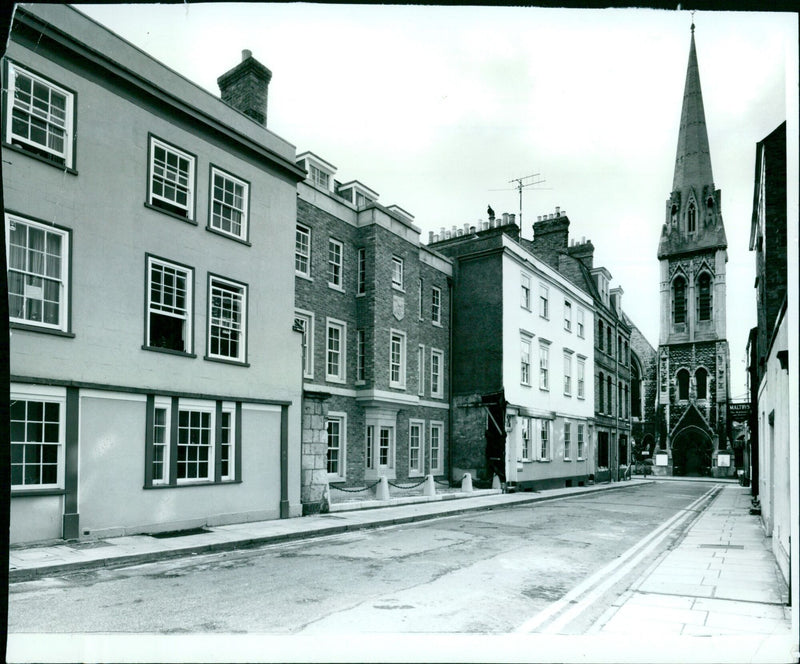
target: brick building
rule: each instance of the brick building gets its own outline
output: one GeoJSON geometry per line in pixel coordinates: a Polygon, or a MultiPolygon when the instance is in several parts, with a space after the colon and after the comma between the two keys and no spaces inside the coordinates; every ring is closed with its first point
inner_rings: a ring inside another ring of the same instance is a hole
{"type": "Polygon", "coordinates": [[[749,249],[755,253],[757,304],[757,325],[751,336],[752,397],[751,441],[754,494],[758,496],[765,533],[772,538],[772,548],[784,577],[788,582],[792,520],[790,481],[790,382],[788,356],[787,277],[787,212],[786,125],[785,121],[756,145],[754,192],[749,249]]]}
{"type": "MultiPolygon", "coordinates": [[[[299,336],[293,330],[292,224],[296,209],[296,182],[305,175],[295,164],[295,148],[251,118],[183,78],[68,5],[18,5],[3,66],[2,151],[10,315],[10,369],[11,543],[85,539],[300,515],[300,415],[299,336]]],[[[247,54],[239,67],[267,71],[247,54]]],[[[259,80],[265,105],[267,80],[259,80]]]]}
{"type": "Polygon", "coordinates": [[[304,418],[303,427],[303,503],[306,514],[321,509],[327,487],[351,489],[371,485],[382,476],[393,482],[416,483],[429,473],[442,480],[449,476],[449,377],[451,261],[421,244],[413,216],[395,205],[386,207],[377,202],[378,194],[358,181],[340,182],[335,179],[336,167],[309,151],[299,155],[297,163],[308,175],[298,186],[295,256],[295,317],[303,338],[304,418]]]}
{"type": "Polygon", "coordinates": [[[730,423],[728,415],[730,359],[726,333],[726,283],[727,243],[721,211],[721,192],[714,186],[693,27],[692,31],[672,190],[665,206],[665,218],[658,249],[660,268],[660,333],[658,355],[658,449],[655,472],[668,474],[727,476],[734,472],[730,442],[730,423]]]}
{"type": "Polygon", "coordinates": [[[593,438],[594,393],[589,378],[594,375],[593,335],[594,325],[594,305],[590,297],[545,262],[534,256],[521,242],[513,214],[497,218],[430,236],[429,244],[454,260],[453,331],[452,355],[453,427],[452,448],[454,477],[466,471],[483,481],[491,481],[494,475],[513,487],[532,488],[581,485],[596,474],[593,438]]]}
{"type": "Polygon", "coordinates": [[[610,288],[612,276],[606,267],[594,267],[594,247],[591,241],[569,242],[569,217],[558,207],[555,212],[540,216],[533,225],[533,240],[521,239],[522,244],[581,289],[590,295],[593,301],[595,324],[594,335],[594,440],[596,476],[597,481],[617,480],[621,470],[626,471],[631,459],[631,325],[622,309],[621,302],[623,291],[621,287],[610,288]]]}

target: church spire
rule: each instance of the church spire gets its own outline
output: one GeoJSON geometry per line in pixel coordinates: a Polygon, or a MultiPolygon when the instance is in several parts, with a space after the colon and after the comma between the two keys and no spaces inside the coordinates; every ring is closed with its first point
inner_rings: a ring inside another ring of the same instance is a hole
{"type": "Polygon", "coordinates": [[[684,93],[672,191],[680,191],[692,186],[701,188],[706,185],[713,185],[713,178],[703,102],[695,43],[694,31],[695,27],[692,22],[690,49],[684,93]]]}

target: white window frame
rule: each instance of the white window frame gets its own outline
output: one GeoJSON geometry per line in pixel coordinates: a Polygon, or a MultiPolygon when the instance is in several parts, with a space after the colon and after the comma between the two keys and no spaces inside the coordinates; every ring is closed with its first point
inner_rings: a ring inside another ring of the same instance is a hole
{"type": "Polygon", "coordinates": [[[173,145],[151,135],[150,142],[148,189],[148,204],[162,209],[166,209],[176,214],[181,214],[177,210],[183,211],[188,220],[194,220],[194,208],[196,181],[195,173],[196,169],[196,157],[173,145]],[[172,154],[180,161],[188,161],[188,170],[184,176],[183,171],[179,169],[177,175],[170,175],[171,170],[164,166],[157,169],[156,158],[156,149],[164,150],[167,155],[172,154]],[[158,178],[176,189],[186,190],[186,203],[184,204],[163,194],[156,194],[153,187],[158,169],[165,173],[158,178]],[[180,182],[185,178],[185,183],[180,182]]]}
{"type": "Polygon", "coordinates": [[[549,391],[549,345],[544,343],[540,343],[539,348],[539,388],[542,390],[549,391]]]}
{"type": "Polygon", "coordinates": [[[295,274],[302,277],[311,278],[311,239],[312,233],[311,228],[297,222],[295,237],[295,274]],[[298,263],[305,263],[305,270],[298,267],[298,263]]]}
{"type": "Polygon", "coordinates": [[[572,303],[568,300],[565,299],[564,304],[564,329],[568,332],[572,332],[572,303]]]}
{"type": "Polygon", "coordinates": [[[374,446],[375,438],[374,433],[376,424],[367,424],[365,428],[365,465],[367,470],[374,470],[374,446]]]}
{"type": "Polygon", "coordinates": [[[431,320],[435,326],[441,326],[441,305],[442,301],[441,294],[441,289],[437,287],[432,287],[432,297],[431,320]]]}
{"type": "Polygon", "coordinates": [[[577,399],[585,399],[585,359],[581,357],[577,357],[577,399]]]}
{"type": "Polygon", "coordinates": [[[584,423],[577,423],[577,448],[576,452],[577,456],[577,460],[581,461],[585,459],[585,437],[584,435],[585,431],[585,427],[584,423]]]}
{"type": "Polygon", "coordinates": [[[418,349],[418,396],[424,396],[425,392],[425,347],[423,344],[419,344],[418,349]]]}
{"type": "Polygon", "coordinates": [[[235,403],[231,402],[223,402],[221,412],[223,419],[220,425],[220,431],[224,432],[223,422],[227,414],[229,422],[227,434],[228,437],[227,444],[223,444],[222,438],[217,443],[220,447],[220,472],[222,469],[222,451],[226,446],[228,449],[228,473],[224,474],[220,473],[220,481],[232,481],[236,479],[236,412],[235,403]]]}
{"type": "Polygon", "coordinates": [[[346,481],[346,459],[347,437],[347,412],[330,411],[327,416],[325,424],[326,462],[326,470],[329,481],[346,481]],[[330,450],[330,433],[328,430],[328,422],[336,421],[339,425],[339,432],[337,468],[335,472],[328,471],[329,465],[328,454],[330,450]]]}
{"type": "Polygon", "coordinates": [[[5,213],[5,224],[8,277],[9,317],[10,321],[21,324],[67,332],[69,323],[70,289],[70,231],[38,222],[16,214],[5,213]],[[43,281],[56,282],[58,294],[58,319],[56,323],[32,320],[25,317],[28,302],[39,302],[40,317],[44,319],[45,290],[43,281]],[[33,271],[30,266],[31,250],[29,241],[31,229],[44,233],[44,245],[42,249],[43,265],[41,271],[33,271]],[[22,298],[22,317],[15,315],[12,305],[12,295],[10,289],[12,285],[12,275],[18,275],[22,280],[22,294],[17,293],[13,296],[22,298]],[[47,270],[56,258],[49,258],[47,252],[49,234],[60,238],[61,252],[56,270],[47,270]],[[17,229],[20,224],[27,228],[25,235],[25,246],[16,251],[11,245],[11,231],[17,229]],[[23,264],[16,268],[14,257],[17,252],[24,253],[23,264]],[[48,271],[57,272],[49,276],[48,271]]]}
{"type": "Polygon", "coordinates": [[[545,285],[540,283],[539,290],[539,313],[540,317],[546,320],[549,320],[549,288],[545,285]]]}
{"type": "Polygon", "coordinates": [[[564,373],[563,378],[564,396],[572,396],[572,352],[565,350],[563,356],[563,369],[564,373]]]}
{"type": "Polygon", "coordinates": [[[333,238],[329,238],[328,247],[328,287],[338,290],[344,291],[343,273],[344,255],[344,246],[342,242],[333,238]]]}
{"type": "MultiPolygon", "coordinates": [[[[10,404],[17,401],[55,403],[59,405],[59,417],[57,438],[56,465],[56,483],[11,484],[12,495],[16,492],[47,489],[59,490],[64,488],[66,404],[66,389],[62,388],[46,386],[15,384],[11,383],[10,388],[10,404]]],[[[13,426],[10,427],[9,449],[15,444],[22,444],[24,453],[26,444],[46,444],[42,441],[27,442],[28,429],[27,408],[26,409],[26,418],[23,425],[25,440],[21,441],[13,441],[13,426]]],[[[15,465],[13,457],[13,449],[10,449],[11,457],[10,473],[15,465]]],[[[23,463],[22,471],[24,483],[25,467],[23,463]]],[[[39,457],[41,466],[42,455],[40,451],[39,457]]],[[[13,475],[9,475],[9,479],[13,481],[13,475]]],[[[45,433],[43,428],[43,439],[45,433]]]]}
{"type": "Polygon", "coordinates": [[[577,334],[579,338],[585,338],[585,311],[582,307],[578,307],[577,312],[577,334]]]}
{"type": "Polygon", "coordinates": [[[363,327],[356,330],[356,357],[356,382],[361,383],[365,382],[366,378],[366,331],[363,327]]]}
{"type": "Polygon", "coordinates": [[[405,389],[406,383],[406,345],[407,338],[405,332],[391,328],[390,333],[389,362],[389,383],[390,387],[400,389],[405,389]],[[397,357],[395,357],[395,346],[397,346],[397,357]],[[398,377],[395,379],[395,372],[398,377]]]}
{"type": "Polygon", "coordinates": [[[532,418],[525,416],[519,416],[520,440],[520,461],[531,461],[531,442],[532,418]]]}
{"type": "Polygon", "coordinates": [[[550,422],[551,421],[542,419],[540,420],[539,433],[539,461],[551,461],[552,445],[552,440],[550,422]]]}
{"type": "Polygon", "coordinates": [[[175,450],[178,457],[176,464],[178,469],[176,477],[177,485],[186,484],[207,483],[215,481],[215,459],[217,442],[215,438],[216,432],[216,403],[211,401],[180,398],[178,406],[178,439],[175,443],[175,450]],[[193,444],[181,444],[181,426],[180,419],[183,412],[207,414],[209,423],[208,432],[208,465],[207,476],[194,478],[188,477],[180,478],[181,465],[179,449],[183,447],[192,448],[193,444]]]}
{"type": "Polygon", "coordinates": [[[531,277],[523,272],[521,275],[521,307],[530,311],[531,305],[531,292],[532,288],[531,277]]]}
{"type": "Polygon", "coordinates": [[[73,168],[73,145],[75,133],[75,114],[74,93],[10,61],[8,63],[7,99],[5,111],[6,119],[6,140],[10,143],[18,142],[37,151],[41,151],[63,160],[66,168],[73,168]],[[63,151],[49,146],[50,141],[46,140],[46,145],[25,135],[14,133],[14,113],[26,115],[28,128],[35,122],[46,125],[45,132],[49,140],[52,131],[63,131],[63,151]],[[26,104],[19,99],[16,93],[17,80],[20,75],[27,77],[35,84],[44,85],[48,90],[48,112],[43,112],[40,108],[35,109],[32,103],[26,104]],[[63,121],[53,111],[51,101],[53,92],[66,98],[63,121]]]}
{"type": "Polygon", "coordinates": [[[443,474],[444,428],[444,422],[440,421],[430,421],[429,426],[428,446],[430,467],[430,474],[435,475],[443,474]],[[438,445],[434,446],[434,441],[438,441],[438,445]],[[435,430],[438,435],[433,435],[435,430]],[[436,449],[436,454],[433,453],[436,449]],[[436,464],[433,463],[437,460],[436,464]]]}
{"type": "Polygon", "coordinates": [[[418,477],[423,475],[424,468],[425,434],[426,425],[425,420],[417,419],[409,419],[409,452],[408,456],[409,462],[409,468],[408,473],[409,477],[418,477]],[[412,463],[412,458],[414,449],[417,453],[417,461],[416,465],[412,463]],[[413,433],[416,428],[418,435],[415,446],[413,433]]]}
{"type": "Polygon", "coordinates": [[[300,321],[303,328],[303,340],[302,342],[305,356],[303,366],[303,378],[313,378],[314,374],[314,313],[310,311],[295,309],[295,320],[300,321]]]}
{"type": "Polygon", "coordinates": [[[166,485],[170,483],[170,466],[171,436],[171,414],[172,399],[167,397],[160,397],[156,396],[154,400],[153,433],[153,452],[151,464],[151,469],[152,485],[156,486],[161,485],[166,485]],[[163,430],[163,443],[159,444],[156,443],[156,429],[158,425],[156,424],[155,411],[163,410],[165,413],[165,420],[163,430]],[[154,470],[156,453],[155,453],[156,447],[163,447],[163,458],[161,462],[163,470],[163,476],[157,480],[154,470]]]}
{"type": "Polygon", "coordinates": [[[431,348],[430,384],[430,393],[432,398],[443,398],[443,378],[444,352],[438,349],[431,348]],[[433,359],[436,358],[436,363],[433,359]]]}
{"type": "Polygon", "coordinates": [[[330,182],[331,174],[315,165],[309,163],[309,179],[316,185],[326,190],[330,190],[330,182]]]}
{"type": "Polygon", "coordinates": [[[393,255],[391,260],[392,268],[392,272],[391,279],[392,287],[396,290],[404,291],[404,262],[402,258],[393,255]]]}
{"type": "Polygon", "coordinates": [[[357,250],[357,297],[366,294],[366,248],[362,247],[357,250]]]}
{"type": "Polygon", "coordinates": [[[419,288],[418,293],[418,320],[424,320],[423,313],[423,297],[424,281],[420,278],[418,281],[419,288]]]}
{"type": "Polygon", "coordinates": [[[520,381],[522,385],[531,386],[532,339],[526,335],[522,335],[520,341],[520,372],[521,370],[520,381]]]}
{"type": "Polygon", "coordinates": [[[567,420],[564,420],[564,461],[571,461],[571,442],[572,444],[571,435],[571,422],[567,420]]]}
{"type": "Polygon", "coordinates": [[[375,425],[377,429],[377,436],[375,442],[375,464],[379,474],[382,472],[390,472],[395,468],[396,428],[394,424],[379,423],[375,425]],[[388,432],[388,445],[385,447],[386,451],[386,463],[382,463],[382,458],[381,454],[384,448],[383,441],[383,434],[388,432]]]}
{"type": "Polygon", "coordinates": [[[153,349],[162,349],[162,347],[151,345],[151,315],[158,315],[172,317],[183,320],[184,332],[184,350],[165,348],[163,350],[192,354],[194,349],[193,309],[194,295],[193,291],[194,285],[194,269],[152,256],[148,256],[146,268],[147,272],[146,312],[145,329],[145,341],[148,348],[153,349]],[[177,311],[168,310],[178,308],[166,305],[168,309],[160,309],[158,304],[154,304],[152,300],[153,284],[152,278],[153,270],[157,266],[168,269],[178,273],[182,273],[186,286],[184,297],[185,301],[185,309],[182,315],[177,311]]]}
{"type": "Polygon", "coordinates": [[[211,166],[209,223],[210,227],[219,232],[241,240],[246,240],[248,236],[249,204],[249,183],[215,166],[211,166]],[[233,230],[233,219],[224,217],[220,214],[215,214],[215,208],[218,203],[222,211],[227,209],[240,215],[239,228],[238,233],[233,230]],[[217,188],[216,181],[220,177],[223,181],[223,199],[217,198],[217,188]],[[225,220],[231,225],[230,231],[223,228],[225,220]],[[233,192],[228,191],[228,184],[234,188],[233,192]],[[241,194],[236,194],[236,188],[241,188],[241,194]],[[237,207],[237,198],[241,198],[240,202],[237,207]],[[215,222],[218,217],[219,221],[215,222]]]}
{"type": "Polygon", "coordinates": [[[246,362],[247,337],[248,286],[242,283],[214,275],[209,275],[208,288],[207,333],[207,354],[209,358],[241,363],[246,362]],[[221,312],[218,316],[213,315],[215,297],[223,297],[231,298],[234,303],[238,301],[238,321],[235,317],[235,309],[231,309],[232,315],[228,316],[223,315],[224,308],[217,310],[221,312]],[[220,342],[224,341],[226,336],[231,342],[236,338],[237,350],[235,355],[212,352],[212,342],[214,338],[219,338],[220,342]],[[215,337],[213,331],[215,327],[219,331],[215,337]],[[219,294],[215,296],[216,290],[219,294]]]}
{"type": "Polygon", "coordinates": [[[325,349],[326,355],[325,374],[326,372],[326,381],[338,383],[346,383],[347,333],[347,323],[342,321],[331,318],[326,318],[326,345],[325,349]],[[332,353],[331,344],[331,329],[335,329],[339,331],[339,341],[338,356],[338,373],[332,373],[330,371],[332,353]]]}

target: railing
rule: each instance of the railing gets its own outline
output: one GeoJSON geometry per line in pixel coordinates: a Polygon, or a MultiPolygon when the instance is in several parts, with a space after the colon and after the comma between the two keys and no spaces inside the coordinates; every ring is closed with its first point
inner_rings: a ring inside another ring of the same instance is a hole
{"type": "MultiPolygon", "coordinates": [[[[423,486],[422,496],[433,496],[437,495],[435,484],[452,489],[454,482],[437,480],[430,474],[424,477],[421,481],[406,485],[395,483],[382,476],[374,482],[364,487],[354,488],[347,488],[329,484],[329,490],[350,494],[361,494],[370,492],[375,488],[375,500],[386,501],[391,499],[389,488],[390,486],[401,491],[408,491],[423,486]]],[[[460,489],[462,493],[473,493],[471,473],[465,473],[462,477],[460,489]]]]}

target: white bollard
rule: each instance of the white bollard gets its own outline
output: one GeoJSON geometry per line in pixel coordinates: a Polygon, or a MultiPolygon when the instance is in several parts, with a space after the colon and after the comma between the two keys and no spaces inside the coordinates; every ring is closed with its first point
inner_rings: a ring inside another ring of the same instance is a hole
{"type": "Polygon", "coordinates": [[[388,481],[385,476],[381,476],[376,491],[376,500],[387,501],[390,499],[388,481]]]}
{"type": "Polygon", "coordinates": [[[470,473],[465,473],[462,479],[461,487],[461,491],[465,493],[473,493],[472,479],[470,473]]]}
{"type": "Polygon", "coordinates": [[[436,491],[434,481],[434,477],[432,474],[428,474],[425,479],[423,487],[423,496],[436,496],[436,491]]]}
{"type": "Polygon", "coordinates": [[[493,474],[492,485],[492,489],[495,490],[500,490],[501,488],[501,483],[499,478],[500,477],[495,474],[494,476],[493,474]]]}

